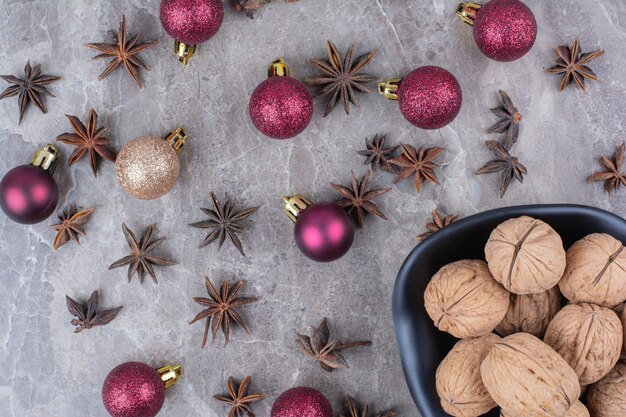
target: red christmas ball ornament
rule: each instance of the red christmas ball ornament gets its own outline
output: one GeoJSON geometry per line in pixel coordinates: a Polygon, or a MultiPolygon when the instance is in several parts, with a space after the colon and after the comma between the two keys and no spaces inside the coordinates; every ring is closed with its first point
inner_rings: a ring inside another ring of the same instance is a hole
{"type": "Polygon", "coordinates": [[[449,72],[441,67],[433,66],[424,66],[414,70],[403,79],[395,78],[379,84],[379,93],[391,100],[398,100],[400,110],[405,118],[414,125],[423,129],[438,129],[444,127],[455,119],[459,112],[462,104],[462,90],[456,78],[449,72]]]}
{"type": "Polygon", "coordinates": [[[276,400],[273,405],[271,411],[271,417],[333,417],[333,411],[330,403],[326,397],[321,393],[314,389],[306,387],[296,387],[283,392],[276,400]]]}
{"type": "Polygon", "coordinates": [[[274,61],[269,68],[268,78],[256,87],[249,101],[249,114],[254,125],[262,134],[275,139],[287,139],[298,135],[307,127],[311,120],[313,113],[313,103],[311,95],[302,83],[290,76],[290,71],[284,60],[281,58],[274,61]]]}
{"type": "Polygon", "coordinates": [[[494,60],[505,62],[516,60],[522,57],[533,47],[537,34],[537,24],[533,13],[524,3],[518,0],[493,0],[484,5],[469,2],[460,4],[457,9],[456,14],[466,23],[473,26],[473,35],[476,44],[483,54],[494,60]]]}
{"type": "Polygon", "coordinates": [[[160,7],[160,17],[163,28],[176,41],[174,51],[181,63],[186,64],[193,55],[197,45],[208,40],[216,34],[222,25],[224,14],[224,7],[221,0],[162,0],[160,7]]]}
{"type": "Polygon", "coordinates": [[[285,211],[288,217],[295,223],[294,230],[294,236],[297,247],[307,257],[318,262],[330,262],[342,257],[350,248],[353,242],[355,233],[355,226],[354,222],[339,205],[332,203],[312,203],[300,194],[290,197],[282,197],[285,204],[285,211]]]}
{"type": "Polygon", "coordinates": [[[155,417],[160,410],[164,402],[166,389],[176,384],[182,373],[182,367],[169,365],[155,370],[147,364],[139,362],[126,362],[116,367],[107,375],[102,388],[102,399],[106,409],[112,417],[155,417]]]}
{"type": "Polygon", "coordinates": [[[35,224],[47,219],[54,211],[58,202],[58,187],[52,175],[57,164],[57,150],[52,144],[47,144],[34,154],[30,164],[16,167],[7,172],[0,182],[0,206],[6,215],[14,221],[23,224],[35,224]]]}

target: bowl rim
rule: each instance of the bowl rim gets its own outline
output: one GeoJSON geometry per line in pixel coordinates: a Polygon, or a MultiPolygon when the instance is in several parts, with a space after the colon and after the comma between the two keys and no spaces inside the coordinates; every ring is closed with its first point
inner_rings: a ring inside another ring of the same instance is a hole
{"type": "Polygon", "coordinates": [[[402,296],[403,289],[411,278],[409,271],[417,258],[424,252],[437,240],[444,239],[469,225],[481,222],[486,217],[510,213],[510,218],[522,216],[524,211],[533,211],[540,209],[546,214],[592,215],[601,216],[606,218],[611,217],[616,221],[626,224],[626,220],[616,214],[600,208],[578,204],[566,204],[553,203],[549,204],[538,204],[516,205],[497,208],[477,213],[461,219],[437,231],[416,245],[406,257],[397,273],[392,294],[392,315],[397,347],[401,361],[404,377],[414,402],[420,413],[425,416],[422,402],[418,400],[418,393],[413,391],[417,381],[407,369],[416,362],[404,355],[401,346],[406,344],[400,332],[407,328],[406,312],[406,303],[402,296]]]}

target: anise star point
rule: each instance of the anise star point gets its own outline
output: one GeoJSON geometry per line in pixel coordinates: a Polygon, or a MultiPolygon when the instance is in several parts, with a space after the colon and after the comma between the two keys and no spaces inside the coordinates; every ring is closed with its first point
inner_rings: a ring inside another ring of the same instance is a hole
{"type": "Polygon", "coordinates": [[[245,255],[241,241],[238,235],[244,231],[243,221],[257,211],[259,207],[246,208],[240,211],[235,211],[235,205],[230,199],[222,206],[213,191],[210,194],[213,209],[201,208],[204,213],[210,217],[206,220],[190,224],[189,226],[196,228],[208,229],[210,231],[201,244],[200,249],[219,239],[219,251],[225,241],[227,236],[243,256],[245,255]]]}
{"type": "Polygon", "coordinates": [[[605,171],[598,172],[593,174],[587,178],[587,182],[591,183],[603,180],[605,189],[610,196],[613,191],[618,191],[621,186],[626,184],[626,173],[621,172],[621,168],[624,162],[625,146],[624,141],[622,144],[617,147],[612,157],[612,158],[602,155],[599,159],[600,164],[605,168],[605,171]]]}
{"type": "Polygon", "coordinates": [[[365,165],[370,164],[371,168],[374,173],[378,168],[394,174],[398,173],[394,166],[388,162],[395,157],[395,153],[401,147],[398,145],[387,147],[385,146],[386,136],[377,134],[371,139],[366,138],[365,142],[366,149],[357,151],[358,154],[365,157],[364,163],[365,165]]]}
{"type": "Polygon", "coordinates": [[[338,369],[347,369],[349,367],[343,356],[339,352],[346,349],[361,346],[371,346],[371,341],[363,341],[342,343],[335,339],[331,339],[330,330],[328,326],[327,318],[323,317],[318,327],[311,326],[310,336],[303,335],[297,333],[297,338],[296,342],[302,353],[319,363],[322,369],[328,372],[338,369]]]}
{"type": "Polygon", "coordinates": [[[127,40],[125,16],[122,16],[119,32],[117,35],[111,31],[110,34],[115,42],[114,44],[100,43],[90,43],[86,44],[87,47],[102,52],[91,59],[112,58],[108,66],[100,75],[98,80],[103,80],[112,72],[123,64],[124,67],[134,80],[139,88],[142,89],[142,83],[139,74],[139,68],[149,71],[147,65],[136,55],[159,42],[156,39],[142,44],[137,44],[141,33],[136,34],[127,40]]]}
{"type": "Polygon", "coordinates": [[[83,330],[90,329],[95,326],[101,326],[110,323],[117,315],[123,306],[118,307],[99,312],[97,312],[99,301],[98,291],[96,289],[91,295],[87,303],[83,304],[80,303],[66,295],[66,305],[71,315],[75,317],[70,323],[76,327],[73,333],[79,333],[83,330]]]}
{"type": "Polygon", "coordinates": [[[228,417],[242,417],[246,415],[249,417],[254,417],[252,410],[250,405],[268,397],[266,395],[258,394],[248,394],[251,383],[251,377],[247,375],[239,385],[237,385],[232,377],[228,377],[227,387],[228,391],[228,395],[215,395],[214,398],[220,402],[230,406],[228,417]]]}
{"type": "Polygon", "coordinates": [[[451,224],[458,219],[458,215],[449,215],[441,214],[438,210],[434,209],[431,214],[432,218],[431,222],[426,223],[426,231],[416,237],[418,241],[422,241],[436,232],[451,224]]]}
{"type": "MultiPolygon", "coordinates": [[[[369,417],[369,405],[367,404],[364,405],[361,410],[355,399],[352,396],[348,395],[346,397],[347,402],[346,407],[346,413],[341,413],[338,417],[369,417]]],[[[375,417],[394,417],[398,414],[392,409],[377,413],[375,417]]]]}
{"type": "Polygon", "coordinates": [[[408,179],[411,175],[415,175],[415,189],[418,194],[422,189],[424,181],[428,180],[436,185],[440,184],[434,171],[439,165],[434,162],[434,159],[446,149],[439,147],[420,147],[417,149],[411,145],[407,144],[401,144],[402,153],[395,158],[389,161],[392,164],[398,166],[401,170],[393,181],[395,183],[408,179]]]}
{"type": "Polygon", "coordinates": [[[137,239],[136,235],[124,224],[122,224],[123,233],[131,250],[131,254],[120,259],[109,266],[108,270],[128,265],[128,273],[127,271],[128,282],[130,282],[135,274],[137,275],[141,284],[143,284],[145,275],[147,272],[154,282],[158,284],[155,271],[152,265],[163,266],[170,266],[178,263],[166,258],[158,256],[152,254],[156,249],[166,238],[152,239],[154,233],[155,225],[153,224],[148,227],[140,239],[137,239]]]}
{"type": "Polygon", "coordinates": [[[376,77],[361,73],[364,68],[371,63],[378,51],[376,49],[358,58],[354,64],[353,60],[353,56],[355,45],[351,44],[343,61],[335,45],[329,40],[327,42],[328,60],[322,59],[311,59],[310,63],[323,74],[319,76],[304,81],[309,85],[322,88],[315,95],[315,97],[325,96],[329,96],[325,108],[324,117],[326,117],[334,108],[338,100],[342,101],[345,113],[349,115],[349,103],[359,107],[360,103],[357,97],[357,93],[363,93],[368,94],[373,92],[365,85],[377,79],[376,77]]]}
{"type": "Polygon", "coordinates": [[[77,162],[87,153],[89,154],[89,161],[94,177],[97,177],[97,172],[99,164],[99,157],[115,163],[117,154],[108,147],[109,140],[102,135],[108,130],[104,127],[98,128],[97,123],[98,115],[94,109],[90,109],[87,120],[86,127],[76,116],[70,115],[66,115],[75,133],[67,132],[57,136],[56,140],[75,147],[68,161],[68,166],[71,166],[77,162]]]}
{"type": "Polygon", "coordinates": [[[20,125],[29,104],[32,102],[45,114],[47,110],[43,96],[56,97],[44,86],[61,79],[61,77],[41,74],[41,63],[31,67],[29,60],[25,66],[24,71],[24,79],[20,79],[12,75],[0,75],[0,77],[12,85],[5,89],[0,95],[0,100],[9,97],[18,95],[19,111],[19,123],[20,125]]]}
{"type": "Polygon", "coordinates": [[[507,150],[511,149],[513,145],[517,142],[519,134],[519,126],[522,119],[522,115],[518,111],[517,107],[513,103],[507,93],[502,90],[499,90],[499,95],[503,105],[490,109],[500,120],[487,129],[486,133],[506,133],[504,145],[507,150]]]}
{"type": "Polygon", "coordinates": [[[501,198],[504,196],[513,178],[517,179],[521,183],[523,183],[523,175],[527,175],[527,170],[525,166],[519,162],[518,158],[511,155],[507,149],[497,141],[489,140],[485,142],[485,143],[488,148],[497,158],[491,161],[490,161],[478,170],[475,175],[479,175],[493,173],[502,172],[499,192],[501,198]]]}
{"type": "Polygon", "coordinates": [[[546,72],[551,74],[562,75],[562,79],[560,85],[560,92],[569,84],[574,81],[579,88],[585,91],[585,79],[600,81],[596,74],[587,66],[588,63],[604,54],[605,50],[599,50],[588,53],[581,53],[580,42],[578,36],[574,41],[571,48],[566,45],[559,46],[555,48],[556,52],[559,57],[557,61],[557,65],[547,69],[546,72]]]}
{"type": "Polygon", "coordinates": [[[228,280],[223,281],[219,290],[212,283],[208,276],[205,276],[205,285],[210,298],[202,297],[194,297],[193,301],[207,308],[197,314],[188,324],[192,324],[200,320],[206,320],[203,338],[200,347],[205,348],[208,339],[209,329],[211,329],[212,337],[212,343],[214,342],[219,329],[222,329],[225,339],[225,345],[229,344],[231,329],[231,320],[242,328],[247,333],[249,333],[249,329],[236,309],[245,305],[258,301],[258,297],[237,297],[237,295],[244,285],[245,281],[236,281],[231,288],[230,284],[228,280]]]}
{"type": "Polygon", "coordinates": [[[94,210],[93,208],[78,210],[75,206],[70,206],[62,211],[58,216],[59,223],[50,226],[52,230],[56,231],[56,235],[53,242],[53,248],[56,250],[70,241],[74,241],[78,244],[80,244],[79,237],[81,235],[85,235],[83,225],[87,223],[94,210]]]}
{"type": "Polygon", "coordinates": [[[359,181],[353,172],[351,183],[349,188],[339,184],[331,183],[331,186],[344,197],[336,203],[341,207],[347,209],[347,212],[355,217],[357,227],[362,228],[364,223],[364,218],[366,214],[370,213],[387,220],[385,215],[376,205],[372,200],[388,192],[392,188],[369,190],[369,181],[372,171],[368,170],[366,174],[362,176],[359,181]]]}

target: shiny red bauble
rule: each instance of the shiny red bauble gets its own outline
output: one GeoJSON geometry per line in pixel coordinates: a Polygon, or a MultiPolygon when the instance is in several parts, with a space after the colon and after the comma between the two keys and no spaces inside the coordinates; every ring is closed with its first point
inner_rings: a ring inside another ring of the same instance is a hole
{"type": "Polygon", "coordinates": [[[0,182],[0,206],[6,215],[14,221],[23,224],[36,224],[46,219],[55,211],[58,201],[58,188],[52,174],[56,165],[56,148],[49,144],[36,153],[30,165],[17,166],[6,173],[0,182]]]}
{"type": "Polygon", "coordinates": [[[473,35],[476,44],[483,54],[494,60],[505,62],[516,60],[525,55],[533,47],[537,34],[537,24],[533,13],[524,3],[518,0],[492,0],[475,11],[469,20],[473,20],[473,35]]]}
{"type": "MultiPolygon", "coordinates": [[[[289,76],[288,69],[280,75],[272,74],[270,67],[270,77],[257,86],[251,96],[248,109],[251,120],[256,129],[268,137],[276,139],[287,139],[298,135],[309,125],[313,114],[313,103],[311,95],[301,82],[289,76]]],[[[275,61],[286,68],[282,60],[275,61]]]]}
{"type": "Polygon", "coordinates": [[[415,126],[424,129],[438,129],[444,127],[455,119],[461,109],[462,101],[462,90],[456,78],[449,72],[441,67],[433,66],[425,66],[416,69],[402,79],[393,79],[379,85],[379,92],[390,99],[398,101],[400,110],[404,117],[415,126]]]}
{"type": "Polygon", "coordinates": [[[185,44],[193,45],[204,42],[216,34],[222,24],[224,13],[224,8],[222,0],[162,0],[160,7],[160,17],[162,25],[166,32],[176,40],[185,44]]]}
{"type": "Polygon", "coordinates": [[[274,403],[271,410],[271,417],[333,417],[333,410],[327,398],[318,391],[307,387],[296,387],[286,391],[279,396],[274,403]]]}

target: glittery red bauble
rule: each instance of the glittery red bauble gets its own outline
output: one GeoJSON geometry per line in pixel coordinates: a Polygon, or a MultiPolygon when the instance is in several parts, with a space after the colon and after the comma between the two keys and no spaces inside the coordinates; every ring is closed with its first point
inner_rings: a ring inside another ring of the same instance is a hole
{"type": "Polygon", "coordinates": [[[224,7],[221,0],[162,0],[160,7],[160,17],[162,25],[166,32],[176,40],[188,45],[195,45],[206,41],[216,34],[221,26],[224,15],[224,7]]]}
{"type": "Polygon", "coordinates": [[[525,4],[518,0],[492,0],[478,10],[473,27],[474,40],[479,49],[488,57],[495,60],[504,62],[516,60],[525,55],[532,47],[535,41],[537,33],[537,26],[535,18],[532,12],[525,4]]]}
{"type": "Polygon", "coordinates": [[[297,387],[288,390],[281,394],[276,400],[272,407],[271,413],[271,417],[333,417],[333,411],[331,405],[325,396],[318,391],[307,387],[297,387]]]}
{"type": "Polygon", "coordinates": [[[454,76],[445,69],[434,66],[425,66],[416,69],[402,80],[397,91],[399,106],[402,113],[407,120],[417,127],[424,129],[438,129],[450,123],[459,113],[462,102],[462,93],[460,85],[454,76]]]}
{"type": "Polygon", "coordinates": [[[273,76],[260,83],[252,94],[249,104],[249,114],[254,125],[262,134],[275,139],[286,139],[291,138],[299,134],[307,127],[311,120],[313,112],[313,106],[312,97],[303,84],[293,78],[286,76],[273,76]]]}
{"type": "Polygon", "coordinates": [[[165,385],[157,371],[144,363],[136,362],[127,362],[116,367],[109,373],[104,382],[102,390],[102,397],[106,410],[114,417],[154,417],[162,407],[165,396],[165,385]]]}

